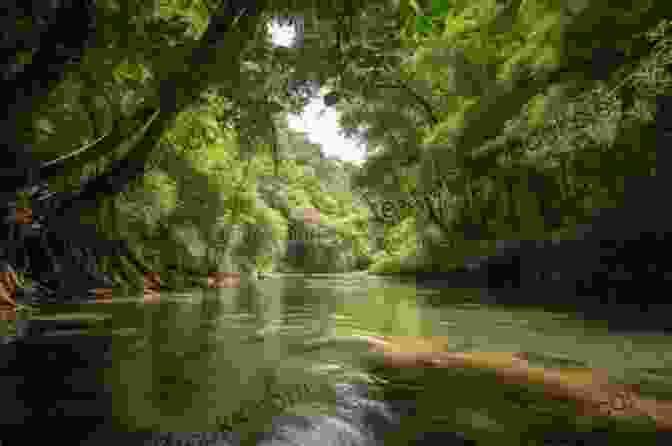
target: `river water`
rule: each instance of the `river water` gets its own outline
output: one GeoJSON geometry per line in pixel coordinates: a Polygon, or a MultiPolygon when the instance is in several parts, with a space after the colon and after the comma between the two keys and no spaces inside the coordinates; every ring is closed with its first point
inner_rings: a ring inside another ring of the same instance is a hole
{"type": "Polygon", "coordinates": [[[32,320],[22,322],[23,338],[0,351],[0,389],[5,404],[3,424],[46,426],[47,422],[69,431],[73,438],[84,439],[96,424],[113,431],[213,432],[227,425],[244,439],[263,428],[279,413],[314,414],[332,411],[334,383],[363,383],[379,397],[411,401],[416,409],[403,424],[416,433],[439,429],[460,432],[484,445],[530,444],[534,435],[564,434],[590,425],[569,410],[507,388],[475,373],[469,376],[442,370],[392,371],[378,367],[356,335],[443,336],[448,350],[527,352],[531,362],[554,367],[596,367],[608,370],[614,381],[640,384],[642,394],[672,400],[672,336],[656,333],[626,333],[610,331],[607,324],[535,308],[509,307],[478,303],[490,292],[466,288],[429,289],[416,286],[414,282],[356,274],[338,275],[283,275],[244,284],[238,289],[201,290],[161,295],[161,299],[119,298],[109,303],[58,305],[43,308],[32,320]]]}

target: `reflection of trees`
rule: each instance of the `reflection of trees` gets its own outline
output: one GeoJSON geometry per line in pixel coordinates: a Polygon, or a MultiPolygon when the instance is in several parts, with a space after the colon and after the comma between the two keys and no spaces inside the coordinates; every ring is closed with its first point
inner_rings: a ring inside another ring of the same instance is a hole
{"type": "MultiPolygon", "coordinates": [[[[268,398],[269,390],[277,382],[279,365],[285,355],[280,337],[276,334],[283,312],[282,292],[278,293],[277,284],[273,283],[273,288],[267,291],[262,288],[268,281],[259,282],[254,280],[246,280],[237,291],[237,312],[254,314],[253,326],[256,330],[256,336],[251,337],[255,342],[245,343],[240,347],[246,351],[240,353],[246,360],[245,364],[240,364],[240,358],[236,358],[238,377],[240,383],[239,388],[244,390],[239,396],[238,407],[229,407],[222,415],[229,415],[236,414],[236,420],[227,420],[235,423],[239,434],[245,436],[247,431],[253,432],[260,426],[253,425],[256,420],[251,411],[259,410],[258,406],[268,398]],[[253,423],[248,425],[248,421],[253,423]]],[[[257,414],[258,421],[264,422],[262,413],[257,414]]]]}
{"type": "Polygon", "coordinates": [[[283,311],[283,305],[282,292],[264,292],[261,288],[260,282],[249,280],[246,284],[239,289],[238,300],[238,310],[242,311],[246,310],[255,316],[255,326],[258,335],[263,338],[263,357],[273,363],[281,359],[279,337],[275,335],[277,329],[282,321],[283,311]]]}
{"type": "Polygon", "coordinates": [[[290,279],[283,281],[284,283],[283,291],[280,295],[286,305],[288,310],[299,307],[300,308],[304,307],[313,303],[313,298],[311,295],[311,290],[308,286],[308,282],[302,277],[294,277],[290,279]]]}
{"type": "Polygon", "coordinates": [[[119,359],[114,363],[112,372],[110,376],[115,380],[114,387],[113,410],[122,430],[132,430],[138,428],[147,428],[151,427],[156,412],[155,408],[158,404],[160,389],[158,385],[159,380],[156,375],[160,371],[161,363],[161,354],[158,350],[158,345],[161,345],[159,321],[167,315],[158,305],[144,305],[139,316],[143,319],[135,322],[140,329],[134,346],[129,346],[130,353],[134,354],[134,357],[119,359]]]}
{"type": "MultiPolygon", "coordinates": [[[[165,430],[166,426],[179,430],[189,428],[205,428],[214,426],[214,413],[206,426],[205,415],[210,413],[210,408],[203,401],[207,384],[213,369],[211,365],[216,345],[211,339],[216,326],[214,322],[221,310],[221,302],[217,299],[204,299],[200,305],[179,304],[165,301],[156,305],[145,305],[140,309],[142,319],[132,325],[140,327],[140,337],[134,341],[139,348],[128,357],[119,359],[113,366],[111,376],[115,381],[114,401],[116,418],[123,423],[118,427],[125,430],[149,428],[165,430]]],[[[125,354],[129,346],[123,346],[125,354]]]]}
{"type": "Polygon", "coordinates": [[[368,330],[372,329],[382,334],[410,336],[422,336],[424,330],[423,321],[430,317],[436,317],[431,314],[432,308],[424,308],[419,304],[418,299],[406,287],[397,287],[381,288],[373,287],[366,298],[360,299],[339,299],[338,308],[334,310],[341,314],[348,315],[352,320],[352,329],[360,327],[368,330]],[[423,314],[426,310],[429,314],[423,314]]]}
{"type": "Polygon", "coordinates": [[[216,293],[219,290],[209,290],[205,289],[205,297],[201,302],[201,312],[200,323],[198,331],[202,335],[211,333],[212,329],[217,326],[213,323],[224,310],[226,306],[226,304],[232,302],[232,300],[213,298],[209,294],[212,292],[216,293]]]}
{"type": "MultiPolygon", "coordinates": [[[[207,426],[211,427],[215,424],[217,412],[212,410],[218,405],[211,405],[208,400],[212,398],[214,392],[214,398],[218,398],[221,393],[212,391],[209,381],[212,377],[212,371],[217,370],[216,378],[222,377],[231,371],[231,367],[222,367],[220,363],[215,364],[218,350],[217,339],[215,335],[219,327],[218,320],[228,305],[230,307],[233,299],[220,298],[216,290],[206,290],[204,297],[201,301],[198,324],[188,340],[189,352],[189,361],[194,372],[192,379],[197,383],[200,397],[198,403],[202,406],[198,413],[207,415],[207,426]]],[[[230,385],[231,381],[227,378],[226,382],[230,385]]],[[[206,418],[202,416],[201,421],[206,418]]]]}
{"type": "MultiPolygon", "coordinates": [[[[315,323],[318,327],[314,327],[316,332],[312,336],[330,336],[334,334],[335,330],[335,321],[330,317],[335,311],[335,299],[328,295],[328,298],[322,298],[316,305],[316,309],[319,314],[315,323]]],[[[328,293],[332,294],[331,289],[328,293]]]]}
{"type": "Polygon", "coordinates": [[[285,286],[281,294],[277,295],[284,301],[284,320],[290,324],[294,324],[298,321],[291,320],[293,313],[300,309],[303,314],[306,308],[310,308],[312,315],[309,320],[314,324],[311,328],[311,336],[322,336],[330,334],[334,327],[330,315],[335,311],[336,305],[335,291],[331,288],[320,288],[319,290],[312,288],[308,285],[308,281],[301,277],[297,277],[285,282],[285,286]]]}
{"type": "Polygon", "coordinates": [[[152,390],[150,394],[153,405],[160,412],[169,415],[177,415],[182,413],[184,407],[191,407],[191,401],[182,400],[182,396],[191,400],[191,396],[184,395],[181,388],[181,384],[188,382],[185,372],[183,357],[180,351],[175,351],[180,343],[174,337],[182,334],[186,322],[184,315],[179,315],[180,324],[176,323],[176,311],[180,308],[176,305],[163,303],[157,306],[151,317],[151,337],[150,341],[152,369],[152,390]],[[174,330],[175,326],[180,326],[183,330],[174,330]]]}
{"type": "MultiPolygon", "coordinates": [[[[215,414],[211,412],[211,406],[207,400],[210,396],[212,371],[216,369],[219,377],[224,376],[231,367],[214,367],[213,363],[217,350],[217,346],[214,334],[218,328],[217,320],[222,312],[225,300],[214,293],[207,292],[199,305],[163,303],[155,308],[151,316],[150,342],[152,367],[150,396],[152,404],[162,417],[170,417],[187,429],[199,424],[198,429],[207,429],[215,424],[215,414]],[[185,412],[185,408],[189,408],[190,413],[185,412]]],[[[225,379],[228,387],[232,381],[225,379]]]]}
{"type": "Polygon", "coordinates": [[[243,286],[243,287],[236,289],[236,311],[240,313],[245,313],[252,314],[258,317],[260,317],[261,310],[259,308],[260,302],[258,294],[255,290],[250,290],[247,286],[243,286]]]}
{"type": "Polygon", "coordinates": [[[282,360],[282,344],[279,336],[274,334],[282,322],[283,312],[283,298],[282,294],[268,293],[262,293],[257,286],[251,285],[248,288],[250,293],[253,293],[255,297],[260,303],[258,307],[260,311],[258,321],[258,328],[269,335],[264,336],[263,351],[263,355],[265,359],[271,367],[282,360]]]}

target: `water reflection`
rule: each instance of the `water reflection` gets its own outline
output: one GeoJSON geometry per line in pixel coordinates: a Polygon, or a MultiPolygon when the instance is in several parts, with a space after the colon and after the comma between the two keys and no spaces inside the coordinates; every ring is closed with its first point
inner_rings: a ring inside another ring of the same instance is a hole
{"type": "MultiPolygon", "coordinates": [[[[460,431],[483,440],[483,444],[499,444],[505,432],[518,439],[532,425],[551,429],[551,421],[570,430],[572,423],[559,424],[560,415],[546,419],[548,408],[537,411],[526,402],[482,378],[450,372],[395,373],[372,366],[365,347],[355,335],[377,335],[442,338],[445,350],[526,351],[534,364],[552,367],[571,363],[608,369],[616,379],[638,380],[650,394],[660,394],[672,384],[672,361],[669,336],[615,335],[570,317],[537,310],[515,309],[464,303],[478,294],[478,290],[435,292],[367,276],[326,275],[273,277],[262,281],[242,281],[239,288],[197,290],[177,295],[165,293],[156,305],[144,305],[141,298],[116,300],[112,303],[80,305],[80,311],[103,314],[96,329],[111,339],[110,361],[100,369],[109,392],[107,424],[116,431],[193,432],[215,432],[225,417],[246,410],[233,424],[242,441],[262,441],[257,434],[267,426],[281,426],[275,417],[283,412],[294,416],[294,429],[299,432],[301,416],[308,416],[333,428],[338,422],[327,417],[345,410],[336,392],[305,392],[285,404],[270,404],[268,399],[281,398],[288,390],[309,384],[312,388],[335,388],[344,383],[368,383],[369,401],[384,400],[397,410],[410,400],[418,406],[404,416],[417,430],[460,431]]],[[[73,343],[83,342],[71,332],[73,343]]]]}

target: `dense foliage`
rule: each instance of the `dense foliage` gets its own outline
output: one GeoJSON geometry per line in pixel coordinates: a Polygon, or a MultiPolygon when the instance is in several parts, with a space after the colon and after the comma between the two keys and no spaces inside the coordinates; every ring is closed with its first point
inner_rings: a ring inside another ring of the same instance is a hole
{"type": "MultiPolygon", "coordinates": [[[[232,2],[90,2],[81,14],[87,15],[86,37],[62,57],[60,71],[44,91],[33,91],[11,115],[15,115],[15,138],[6,148],[18,158],[27,153],[40,164],[39,175],[50,182],[50,188],[70,196],[61,206],[60,214],[76,214],[84,224],[95,225],[101,238],[127,238],[136,254],[157,269],[198,270],[238,267],[221,264],[234,253],[243,264],[271,268],[288,224],[289,210],[302,206],[318,208],[325,216],[323,228],[332,232],[322,245],[333,251],[322,263],[324,268],[340,255],[344,247],[333,242],[347,243],[350,258],[339,260],[341,270],[352,268],[357,259],[366,259],[365,220],[348,191],[346,170],[339,171],[340,162],[326,159],[314,151],[299,161],[291,157],[309,142],[290,135],[283,123],[288,112],[298,110],[317,94],[316,86],[331,77],[343,56],[332,51],[344,40],[343,15],[361,19],[368,7],[374,11],[381,4],[355,5],[344,11],[321,10],[311,3],[258,2],[254,8],[232,2]],[[303,30],[292,48],[271,45],[266,25],[276,20],[299,22],[303,30]],[[266,184],[280,187],[281,203],[274,207],[260,198],[258,190],[266,184]],[[324,41],[334,41],[334,48],[324,48],[324,41]],[[237,239],[246,249],[233,249],[237,239]],[[316,175],[331,181],[317,182],[316,175]]],[[[38,25],[56,24],[69,9],[82,5],[56,4],[39,11],[14,5],[18,12],[7,20],[4,47],[10,57],[4,67],[6,90],[19,90],[48,63],[41,53],[52,43],[39,39],[38,25]]],[[[140,274],[123,258],[99,258],[104,271],[110,271],[120,283],[140,283],[140,274]]]]}
{"type": "Polygon", "coordinates": [[[479,255],[492,253],[499,240],[571,237],[575,225],[588,222],[601,210],[626,205],[626,194],[640,178],[655,177],[656,161],[655,118],[657,98],[669,93],[670,75],[669,21],[651,15],[657,4],[637,7],[601,2],[585,2],[575,5],[541,2],[509,2],[505,5],[489,1],[455,3],[440,14],[426,14],[415,4],[410,8],[402,35],[408,55],[398,69],[386,71],[378,81],[404,87],[371,95],[366,102],[343,107],[345,127],[368,143],[372,153],[356,181],[377,216],[387,247],[373,271],[449,269],[479,255]],[[622,17],[608,30],[596,22],[620,13],[622,17]],[[382,202],[392,203],[392,211],[383,216],[382,202]],[[602,32],[613,37],[608,45],[602,32]],[[589,41],[594,47],[582,47],[589,41]]]}
{"type": "MultiPolygon", "coordinates": [[[[137,254],[160,270],[203,272],[231,262],[261,269],[308,267],[342,270],[365,266],[371,253],[379,262],[374,271],[452,267],[475,254],[491,252],[497,239],[544,238],[569,233],[598,210],[623,204],[631,178],[655,176],[654,101],[669,88],[669,13],[663,1],[642,3],[594,1],[562,3],[542,1],[412,2],[350,2],[339,7],[308,2],[259,1],[245,6],[234,1],[146,2],[126,0],[65,3],[42,8],[19,8],[5,19],[3,87],[17,98],[7,109],[15,131],[7,132],[8,152],[20,158],[27,147],[53,189],[75,193],[60,209],[96,226],[100,236],[128,238],[137,254]],[[286,128],[286,114],[300,110],[324,88],[324,104],[340,110],[345,133],[368,144],[369,158],[361,170],[323,157],[318,149],[286,128]],[[326,217],[319,230],[322,249],[308,249],[308,264],[280,265],[283,240],[295,225],[292,209],[315,207],[326,217]],[[64,15],[78,7],[80,35],[51,42],[39,36],[47,29],[56,33],[64,15]],[[274,21],[293,25],[298,34],[289,48],[271,44],[267,26],[274,21]],[[351,173],[362,198],[352,197],[345,177],[351,173]],[[394,218],[381,214],[380,202],[391,201],[394,218]],[[371,231],[360,203],[368,203],[373,217],[371,231]],[[48,57],[50,46],[68,48],[48,57]],[[41,88],[30,88],[31,79],[42,79],[41,88]]],[[[125,259],[101,258],[102,268],[117,275],[119,282],[138,281],[139,275],[125,259]]]]}
{"type": "MultiPolygon", "coordinates": [[[[46,226],[60,227],[62,238],[93,240],[80,228],[87,227],[101,240],[127,240],[131,254],[97,256],[98,267],[122,287],[142,287],[145,269],[160,273],[169,288],[177,289],[202,283],[206,273],[237,271],[253,277],[256,271],[342,272],[363,269],[378,273],[451,271],[499,250],[502,240],[574,239],[578,228],[611,208],[642,209],[649,196],[667,189],[666,179],[655,171],[661,152],[660,128],[669,127],[663,104],[672,83],[671,9],[667,0],[632,3],[621,0],[496,0],[319,2],[311,0],[78,0],[13,2],[2,10],[0,89],[6,98],[3,134],[2,205],[18,199],[19,207],[30,207],[26,187],[44,180],[59,198],[46,226]],[[368,158],[362,167],[324,156],[323,148],[287,126],[289,112],[299,112],[316,97],[340,112],[343,132],[368,146],[368,158]],[[288,23],[298,31],[291,47],[272,44],[267,25],[288,23]],[[306,222],[304,209],[319,210],[320,223],[306,222]]],[[[600,242],[593,242],[592,254],[575,242],[558,247],[586,274],[602,261],[600,242]]],[[[644,225],[658,217],[632,211],[632,219],[644,225]]],[[[375,306],[378,317],[382,301],[370,298],[361,304],[375,306]]],[[[521,272],[504,268],[506,279],[521,272]]],[[[29,270],[20,272],[21,281],[31,279],[29,270]]],[[[420,335],[420,325],[403,327],[420,335]]],[[[409,312],[405,303],[393,309],[409,312]]]]}

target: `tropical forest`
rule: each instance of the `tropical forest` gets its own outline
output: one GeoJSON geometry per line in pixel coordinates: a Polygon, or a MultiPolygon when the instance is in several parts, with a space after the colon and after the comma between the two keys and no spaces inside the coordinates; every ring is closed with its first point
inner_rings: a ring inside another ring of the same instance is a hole
{"type": "Polygon", "coordinates": [[[672,222],[661,199],[670,185],[658,168],[672,139],[672,7],[666,0],[245,0],[3,0],[0,89],[4,91],[3,160],[0,166],[0,416],[1,425],[73,426],[71,443],[259,445],[554,445],[656,443],[672,430],[672,307],[664,293],[672,269],[665,253],[672,222]],[[313,105],[337,116],[338,133],[362,149],[361,161],[347,159],[291,122],[313,105]],[[77,382],[97,397],[85,404],[60,382],[77,382]],[[273,38],[278,28],[292,35],[289,44],[273,38]],[[285,388],[307,388],[285,402],[285,388]]]}

